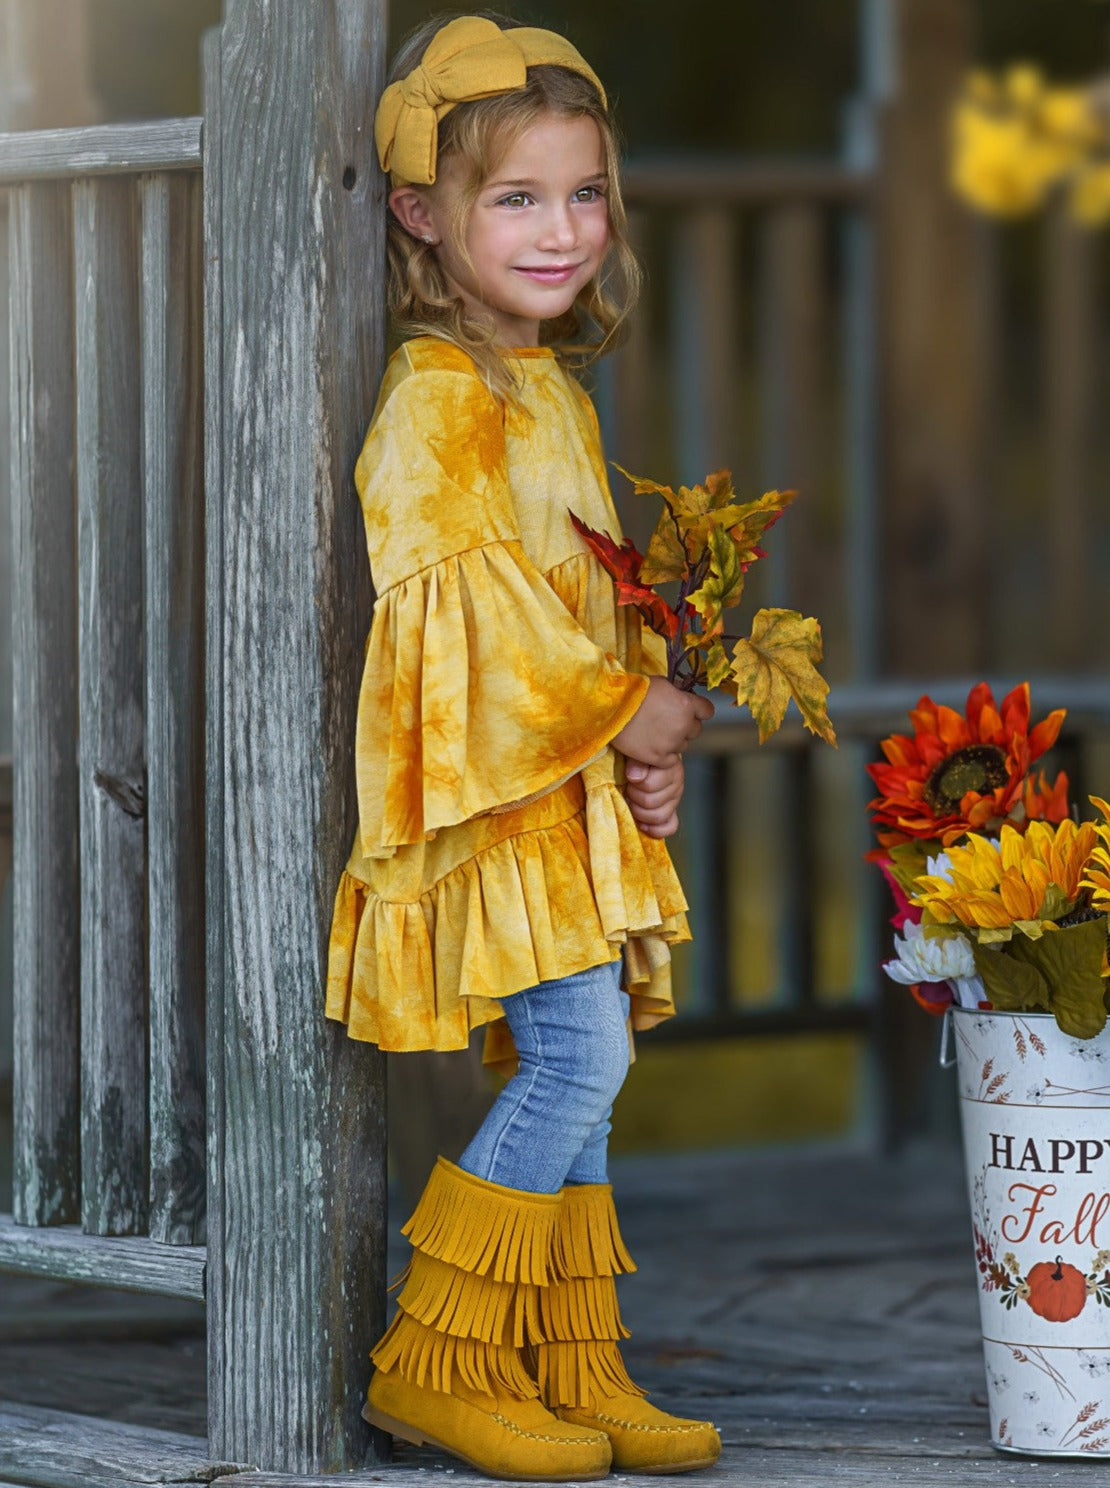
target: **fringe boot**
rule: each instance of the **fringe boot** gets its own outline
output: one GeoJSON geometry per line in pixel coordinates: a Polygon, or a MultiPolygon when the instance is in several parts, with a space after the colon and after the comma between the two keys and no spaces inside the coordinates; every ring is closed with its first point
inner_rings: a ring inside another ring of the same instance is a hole
{"type": "Polygon", "coordinates": [[[396,1317],[370,1355],[376,1367],[362,1414],[373,1425],[417,1445],[428,1443],[460,1458],[490,1477],[539,1481],[588,1480],[606,1475],[612,1458],[607,1437],[599,1430],[559,1420],[541,1404],[538,1387],[521,1359],[526,1337],[538,1327],[540,1297],[550,1282],[550,1259],[561,1196],[529,1193],[502,1187],[473,1176],[441,1157],[405,1230],[415,1252],[404,1275],[396,1317]]]}
{"type": "Polygon", "coordinates": [[[713,1424],[673,1417],[652,1406],[626,1372],[618,1341],[630,1336],[620,1319],[614,1277],[636,1269],[619,1233],[610,1184],[565,1187],[552,1254],[553,1282],[537,1292],[540,1328],[532,1359],[544,1403],[563,1421],[605,1432],[612,1447],[612,1470],[633,1473],[675,1473],[713,1465],[722,1447],[713,1424]]]}

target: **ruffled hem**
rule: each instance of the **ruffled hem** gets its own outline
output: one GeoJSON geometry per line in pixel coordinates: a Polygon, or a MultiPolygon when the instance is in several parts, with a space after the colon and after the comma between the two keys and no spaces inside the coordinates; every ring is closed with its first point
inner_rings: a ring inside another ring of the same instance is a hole
{"type": "Polygon", "coordinates": [[[462,1049],[474,1027],[488,1023],[485,1061],[511,1073],[517,1058],[498,998],[616,959],[623,949],[633,1029],[644,1029],[675,1013],[670,984],[670,945],[689,939],[685,899],[663,842],[640,835],[619,788],[608,781],[586,791],[585,806],[562,820],[494,842],[442,877],[411,903],[384,899],[348,868],[341,877],[336,898],[329,955],[326,1015],[345,1023],[350,1036],[390,1050],[462,1049]]]}

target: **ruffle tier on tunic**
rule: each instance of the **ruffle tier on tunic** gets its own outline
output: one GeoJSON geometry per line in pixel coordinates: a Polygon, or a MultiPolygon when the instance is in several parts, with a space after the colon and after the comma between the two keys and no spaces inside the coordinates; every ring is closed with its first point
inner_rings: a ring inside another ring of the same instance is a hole
{"type": "Polygon", "coordinates": [[[623,760],[609,743],[639,708],[654,664],[634,610],[616,606],[612,583],[574,531],[566,508],[618,536],[591,406],[548,353],[519,358],[523,395],[508,411],[491,396],[464,353],[424,338],[406,345],[392,360],[357,472],[377,599],[367,650],[355,740],[360,830],[338,888],[329,951],[327,1015],[345,1022],[350,1035],[395,1050],[463,1048],[473,1027],[488,1023],[486,1060],[509,1069],[516,1058],[498,998],[624,955],[633,1028],[646,1028],[672,1014],[669,944],[688,938],[685,901],[664,843],[639,833],[622,793],[623,760]]]}

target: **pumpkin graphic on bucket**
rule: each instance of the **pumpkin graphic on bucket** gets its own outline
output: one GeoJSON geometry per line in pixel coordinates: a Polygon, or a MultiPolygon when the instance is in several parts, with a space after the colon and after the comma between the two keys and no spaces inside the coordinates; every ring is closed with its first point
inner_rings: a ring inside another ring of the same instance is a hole
{"type": "Polygon", "coordinates": [[[1054,1261],[1042,1261],[1031,1267],[1025,1279],[1028,1290],[1026,1300],[1035,1313],[1049,1322],[1067,1322],[1080,1314],[1087,1298],[1087,1277],[1075,1266],[1065,1263],[1059,1255],[1054,1261]]]}

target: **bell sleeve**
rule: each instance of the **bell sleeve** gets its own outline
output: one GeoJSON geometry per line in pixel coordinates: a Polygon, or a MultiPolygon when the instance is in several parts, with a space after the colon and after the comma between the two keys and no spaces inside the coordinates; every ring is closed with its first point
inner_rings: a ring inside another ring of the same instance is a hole
{"type": "Polygon", "coordinates": [[[377,598],[367,648],[356,730],[356,766],[362,851],[371,858],[426,839],[441,829],[542,793],[574,774],[597,755],[634,715],[648,689],[647,677],[627,671],[584,632],[521,546],[506,476],[502,407],[473,371],[417,370],[387,389],[356,469],[377,598]]]}

